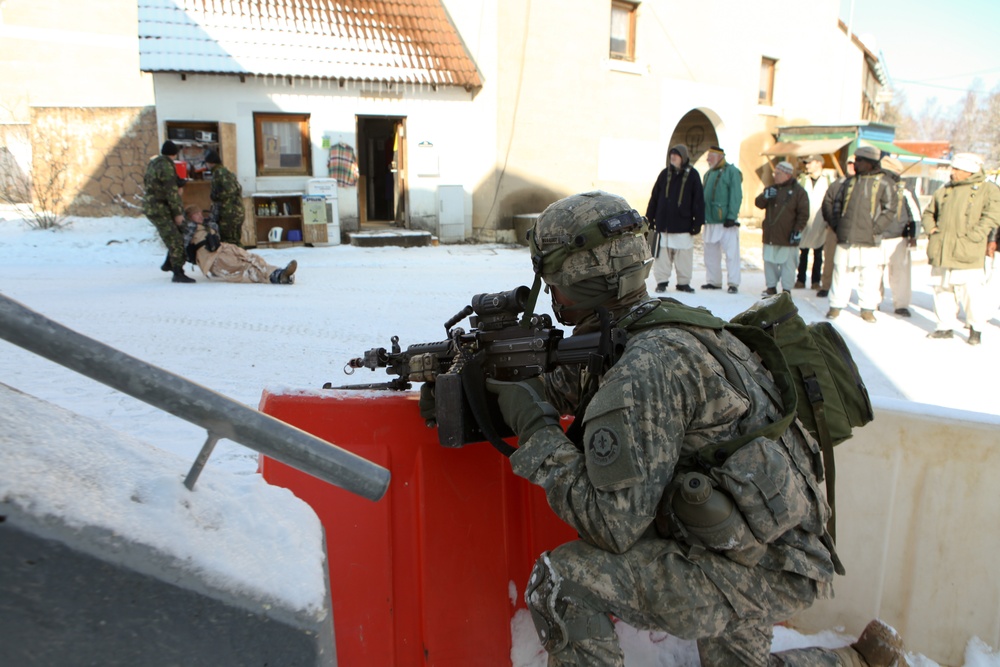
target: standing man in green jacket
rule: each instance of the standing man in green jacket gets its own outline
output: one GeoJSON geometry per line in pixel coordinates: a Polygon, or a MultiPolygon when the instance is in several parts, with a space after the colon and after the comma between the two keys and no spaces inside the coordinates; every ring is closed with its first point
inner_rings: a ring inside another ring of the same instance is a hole
{"type": "Polygon", "coordinates": [[[929,237],[927,250],[934,286],[934,304],[937,326],[928,338],[953,338],[954,330],[962,328],[957,318],[959,304],[963,307],[970,333],[967,342],[971,345],[981,344],[981,333],[991,313],[984,311],[984,265],[990,233],[1000,222],[1000,188],[985,179],[982,157],[971,153],[961,153],[954,156],[951,167],[951,181],[937,190],[922,217],[922,224],[929,237]]]}
{"type": "Polygon", "coordinates": [[[704,246],[704,256],[707,283],[701,289],[721,289],[722,284],[721,267],[723,253],[726,258],[728,293],[738,293],[741,275],[740,245],[738,216],[742,202],[742,175],[738,168],[726,161],[723,149],[718,146],[710,146],[706,156],[710,168],[704,180],[705,211],[704,246]]]}
{"type": "Polygon", "coordinates": [[[216,151],[210,150],[206,156],[205,161],[212,173],[212,180],[210,192],[210,198],[213,203],[212,208],[212,220],[219,226],[221,241],[242,247],[241,240],[244,211],[242,188],[235,174],[222,164],[221,159],[216,151]]]}
{"type": "Polygon", "coordinates": [[[143,212],[156,228],[167,250],[167,257],[161,267],[162,271],[173,271],[172,283],[194,283],[194,279],[186,276],[184,272],[184,264],[186,260],[185,249],[181,227],[184,223],[183,206],[178,186],[178,178],[173,159],[179,152],[178,146],[168,139],[161,147],[161,154],[150,161],[144,176],[144,195],[143,212]]]}

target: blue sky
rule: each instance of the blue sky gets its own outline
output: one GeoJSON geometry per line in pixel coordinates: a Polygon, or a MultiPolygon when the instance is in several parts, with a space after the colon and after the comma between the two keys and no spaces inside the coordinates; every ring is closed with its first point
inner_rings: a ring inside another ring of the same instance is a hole
{"type": "Polygon", "coordinates": [[[977,77],[982,80],[984,92],[991,92],[1000,82],[1000,0],[841,0],[840,17],[845,23],[849,22],[853,5],[852,31],[875,53],[883,52],[895,89],[905,91],[910,109],[918,113],[927,99],[937,96],[939,104],[947,108],[957,103],[977,77]]]}

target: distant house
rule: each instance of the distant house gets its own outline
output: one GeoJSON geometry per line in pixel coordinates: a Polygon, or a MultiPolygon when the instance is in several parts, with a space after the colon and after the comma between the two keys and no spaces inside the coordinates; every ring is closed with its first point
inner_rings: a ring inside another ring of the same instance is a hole
{"type": "MultiPolygon", "coordinates": [[[[670,145],[686,143],[696,167],[704,172],[706,148],[719,143],[744,173],[744,214],[752,215],[752,200],[768,178],[766,149],[775,143],[779,127],[878,120],[880,89],[886,83],[878,62],[838,19],[839,0],[784,5],[778,22],[771,2],[711,0],[696,3],[563,0],[522,3],[497,0],[343,0],[220,2],[193,0],[139,0],[120,14],[136,16],[140,76],[153,81],[156,132],[143,143],[149,153],[121,164],[122,172],[138,172],[170,133],[219,146],[248,194],[307,192],[312,180],[330,177],[329,162],[353,153],[358,166],[358,181],[342,180],[335,193],[343,232],[390,224],[432,231],[444,242],[467,240],[514,240],[513,216],[537,211],[561,196],[596,188],[620,193],[642,211],[670,145]]],[[[62,0],[45,0],[46,16],[59,23],[62,0]]],[[[5,20],[27,0],[6,0],[5,20]]],[[[113,13],[126,0],[107,0],[101,12],[113,13]]],[[[89,88],[100,90],[100,74],[88,77],[89,88]]],[[[200,174],[196,155],[191,170],[200,174]]]]}

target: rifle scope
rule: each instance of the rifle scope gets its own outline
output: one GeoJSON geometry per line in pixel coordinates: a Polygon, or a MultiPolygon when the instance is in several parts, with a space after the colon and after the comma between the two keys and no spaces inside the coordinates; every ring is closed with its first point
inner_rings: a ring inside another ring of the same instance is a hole
{"type": "Polygon", "coordinates": [[[518,314],[523,311],[524,305],[530,292],[529,288],[524,285],[514,289],[503,292],[479,294],[472,298],[471,306],[476,314],[483,316],[504,313],[511,313],[518,314]]]}

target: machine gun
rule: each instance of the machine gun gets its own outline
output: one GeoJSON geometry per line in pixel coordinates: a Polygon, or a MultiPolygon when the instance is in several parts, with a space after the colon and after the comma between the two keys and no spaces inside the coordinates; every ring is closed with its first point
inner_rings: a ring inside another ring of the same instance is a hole
{"type": "MultiPolygon", "coordinates": [[[[486,391],[485,380],[520,381],[532,378],[564,365],[584,366],[597,378],[618,359],[625,346],[626,331],[611,326],[610,316],[604,311],[600,331],[563,338],[562,330],[553,327],[550,315],[523,314],[530,291],[526,286],[503,292],[479,294],[472,298],[471,303],[444,324],[448,338],[438,342],[414,344],[403,350],[396,335],[391,338],[391,350],[374,348],[349,361],[344,370],[349,375],[359,368],[382,368],[395,377],[390,382],[341,386],[340,389],[410,389],[412,382],[433,382],[435,409],[440,444],[448,448],[486,440],[507,455],[514,450],[501,440],[512,434],[502,418],[496,396],[486,391]],[[471,323],[468,331],[456,325],[467,317],[471,323]]],[[[323,388],[333,388],[328,382],[323,388]]]]}

